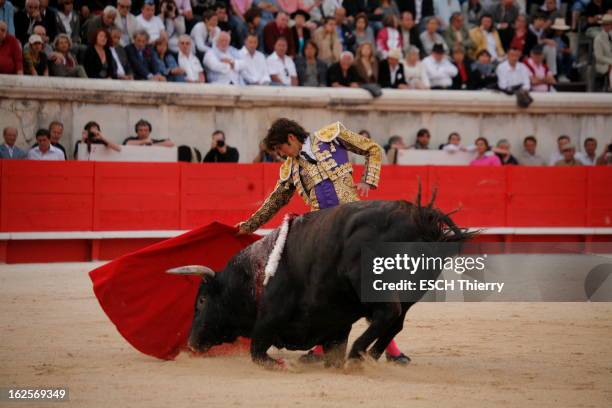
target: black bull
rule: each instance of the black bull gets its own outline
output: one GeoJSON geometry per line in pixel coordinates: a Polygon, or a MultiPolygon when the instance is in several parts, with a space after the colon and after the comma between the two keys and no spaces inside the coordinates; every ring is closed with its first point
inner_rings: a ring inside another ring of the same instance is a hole
{"type": "Polygon", "coordinates": [[[193,351],[205,351],[214,345],[233,341],[239,336],[248,337],[252,340],[250,352],[254,362],[269,366],[277,364],[266,352],[272,346],[294,350],[306,350],[318,344],[323,345],[326,364],[339,366],[344,360],[348,338],[352,323],[365,316],[371,324],[354,343],[348,355],[348,359],[361,359],[366,351],[375,359],[379,358],[389,343],[402,329],[406,312],[414,303],[403,302],[365,303],[360,300],[361,280],[360,256],[362,244],[366,242],[463,242],[472,235],[457,227],[447,215],[429,205],[422,208],[419,198],[415,204],[404,201],[361,201],[306,214],[293,220],[275,275],[263,287],[263,272],[266,260],[278,234],[278,230],[241,251],[232,258],[221,273],[216,274],[207,268],[197,267],[203,278],[196,300],[195,312],[188,344],[193,351]]]}

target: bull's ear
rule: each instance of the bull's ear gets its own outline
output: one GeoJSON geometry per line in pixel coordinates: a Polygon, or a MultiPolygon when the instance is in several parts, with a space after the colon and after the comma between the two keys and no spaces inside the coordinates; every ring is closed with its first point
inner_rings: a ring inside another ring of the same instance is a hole
{"type": "Polygon", "coordinates": [[[215,272],[211,269],[205,266],[199,265],[188,265],[174,268],[165,271],[170,274],[185,275],[195,275],[202,276],[203,280],[211,279],[215,277],[215,272]]]}

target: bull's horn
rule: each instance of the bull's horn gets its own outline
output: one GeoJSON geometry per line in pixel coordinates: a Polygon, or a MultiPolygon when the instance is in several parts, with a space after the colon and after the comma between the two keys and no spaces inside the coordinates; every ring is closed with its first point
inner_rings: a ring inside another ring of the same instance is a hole
{"type": "Polygon", "coordinates": [[[209,276],[214,277],[215,274],[213,270],[205,266],[199,265],[186,265],[188,266],[183,266],[167,270],[166,272],[170,274],[185,275],[190,275],[209,276]]]}

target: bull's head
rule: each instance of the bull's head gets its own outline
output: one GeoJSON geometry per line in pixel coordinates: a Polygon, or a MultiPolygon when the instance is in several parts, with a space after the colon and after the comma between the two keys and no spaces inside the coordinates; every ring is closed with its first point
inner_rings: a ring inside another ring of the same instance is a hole
{"type": "Polygon", "coordinates": [[[190,275],[197,275],[202,277],[202,281],[199,288],[195,301],[194,312],[194,316],[190,333],[188,340],[188,347],[195,352],[204,352],[208,350],[213,346],[228,342],[232,342],[237,338],[232,320],[231,311],[227,308],[223,299],[223,290],[222,285],[213,270],[205,266],[191,265],[168,270],[167,272],[171,274],[190,275]]]}

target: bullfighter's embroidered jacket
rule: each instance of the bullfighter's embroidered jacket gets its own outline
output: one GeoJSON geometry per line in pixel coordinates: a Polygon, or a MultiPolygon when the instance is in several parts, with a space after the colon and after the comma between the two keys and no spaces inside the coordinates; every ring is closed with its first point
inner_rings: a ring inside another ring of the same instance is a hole
{"type": "Polygon", "coordinates": [[[359,200],[356,186],[353,181],[352,174],[353,169],[349,159],[348,151],[361,155],[366,157],[365,170],[361,181],[375,188],[378,184],[382,160],[382,149],[377,143],[345,128],[339,121],[321,129],[310,135],[306,142],[310,144],[314,158],[301,157],[297,158],[289,157],[281,166],[279,179],[273,191],[267,198],[262,205],[241,227],[245,232],[253,232],[268,221],[278,212],[280,208],[287,204],[296,190],[312,211],[332,207],[336,205],[359,200]]]}

